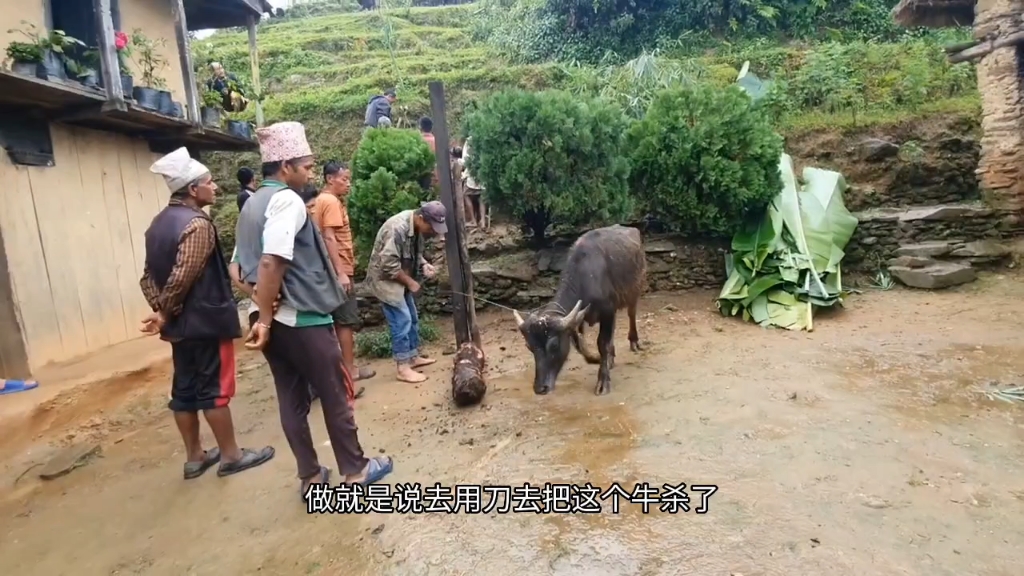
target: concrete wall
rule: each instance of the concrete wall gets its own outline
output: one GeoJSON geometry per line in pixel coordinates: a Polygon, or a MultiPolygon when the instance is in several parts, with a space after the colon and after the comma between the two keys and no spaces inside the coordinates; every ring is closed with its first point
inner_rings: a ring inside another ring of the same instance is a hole
{"type": "MultiPolygon", "coordinates": [[[[157,155],[149,151],[146,142],[119,135],[53,124],[51,128],[56,166],[49,168],[16,166],[0,151],[0,160],[0,222],[10,286],[0,290],[0,305],[16,311],[18,326],[2,326],[7,335],[0,343],[4,364],[16,365],[17,348],[11,337],[12,328],[19,328],[30,371],[50,362],[65,360],[139,336],[138,323],[149,311],[138,285],[144,266],[144,232],[154,215],[167,203],[169,193],[161,178],[148,171],[157,155]]],[[[23,368],[0,377],[26,377],[23,368]]]]}

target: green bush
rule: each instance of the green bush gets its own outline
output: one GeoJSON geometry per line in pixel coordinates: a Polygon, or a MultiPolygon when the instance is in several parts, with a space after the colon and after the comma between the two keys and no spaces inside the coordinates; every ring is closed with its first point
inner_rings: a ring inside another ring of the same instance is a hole
{"type": "MultiPolygon", "coordinates": [[[[365,358],[388,358],[392,356],[391,342],[389,329],[364,331],[356,333],[355,342],[357,356],[365,358]]],[[[421,317],[419,323],[419,336],[421,343],[431,343],[437,341],[440,337],[440,331],[431,317],[421,317]]]]}
{"type": "Polygon", "coordinates": [[[418,131],[388,128],[368,130],[360,142],[352,162],[352,191],[347,203],[358,256],[363,263],[368,257],[380,226],[390,217],[403,210],[416,208],[432,194],[429,185],[435,166],[435,157],[418,131]]]}
{"type": "Polygon", "coordinates": [[[737,87],[722,89],[698,86],[692,89],[669,89],[658,94],[644,118],[632,127],[629,137],[633,168],[631,182],[633,190],[652,216],[680,232],[731,235],[751,216],[761,215],[768,203],[781,189],[779,162],[782,151],[782,138],[774,132],[768,118],[752,105],[750,99],[737,87]]]}
{"type": "Polygon", "coordinates": [[[628,122],[621,109],[600,99],[585,99],[560,91],[529,92],[512,90],[495,93],[485,100],[465,121],[471,149],[467,167],[484,188],[485,199],[496,210],[519,219],[533,231],[535,241],[542,241],[547,227],[554,222],[570,226],[623,219],[631,214],[632,204],[627,185],[629,166],[625,150],[628,122]]]}

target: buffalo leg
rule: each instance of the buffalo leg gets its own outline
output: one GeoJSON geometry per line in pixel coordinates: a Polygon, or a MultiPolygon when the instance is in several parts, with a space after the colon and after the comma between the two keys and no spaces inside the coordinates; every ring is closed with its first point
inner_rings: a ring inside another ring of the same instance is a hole
{"type": "Polygon", "coordinates": [[[614,352],[613,341],[615,317],[612,315],[606,318],[602,318],[600,324],[600,329],[598,337],[598,347],[601,359],[601,362],[598,375],[598,381],[595,390],[595,395],[603,395],[610,392],[610,373],[614,352]]]}
{"type": "Polygon", "coordinates": [[[628,307],[629,330],[628,338],[630,343],[630,350],[633,352],[641,351],[643,349],[640,345],[636,322],[637,303],[635,302],[628,307]]]}
{"type": "Polygon", "coordinates": [[[577,331],[570,334],[571,341],[579,354],[584,357],[585,361],[589,364],[600,364],[602,358],[597,354],[593,354],[585,344],[584,323],[581,323],[578,328],[577,331]]]}

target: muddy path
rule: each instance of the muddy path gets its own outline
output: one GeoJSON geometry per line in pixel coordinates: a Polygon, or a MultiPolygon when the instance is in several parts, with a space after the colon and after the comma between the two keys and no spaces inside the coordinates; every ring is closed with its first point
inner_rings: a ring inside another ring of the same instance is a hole
{"type": "MultiPolygon", "coordinates": [[[[695,512],[701,496],[691,491],[691,511],[671,515],[624,502],[616,515],[606,499],[601,514],[412,514],[308,515],[298,497],[293,461],[280,431],[270,375],[259,357],[244,353],[234,418],[243,445],[274,444],[279,455],[265,467],[221,480],[211,473],[192,483],[181,481],[182,446],[165,408],[166,369],[158,368],[112,387],[106,395],[66,398],[0,440],[4,494],[0,499],[0,573],[21,575],[190,574],[503,575],[511,573],[570,575],[1018,575],[1024,539],[1024,407],[988,400],[974,389],[991,384],[1018,385],[1024,370],[1020,322],[1024,306],[1022,276],[989,276],[974,284],[941,294],[897,290],[853,296],[846,311],[818,319],[812,335],[769,331],[717,316],[709,293],[646,297],[642,305],[641,338],[650,344],[643,354],[629,353],[622,321],[611,395],[593,397],[596,369],[574,356],[553,394],[540,398],[530,392],[530,361],[509,317],[485,314],[485,346],[492,362],[491,388],[482,407],[459,412],[449,405],[448,356],[428,371],[432,379],[418,386],[390,382],[384,375],[370,382],[356,412],[366,453],[386,452],[397,459],[392,482],[453,485],[621,484],[628,492],[636,483],[718,485],[703,515],[695,512]],[[51,445],[86,438],[102,442],[103,456],[65,477],[44,484],[28,473],[14,487],[14,479],[51,445]]],[[[325,464],[333,467],[318,410],[314,407],[314,434],[325,464]]]]}

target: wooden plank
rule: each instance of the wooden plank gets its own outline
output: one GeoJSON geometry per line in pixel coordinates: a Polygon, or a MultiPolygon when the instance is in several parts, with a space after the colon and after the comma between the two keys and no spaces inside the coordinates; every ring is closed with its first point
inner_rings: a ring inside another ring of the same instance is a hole
{"type": "Polygon", "coordinates": [[[7,267],[11,278],[12,291],[16,302],[30,367],[36,367],[61,357],[63,348],[60,331],[51,292],[51,286],[37,221],[36,212],[30,179],[30,171],[47,169],[19,167],[12,164],[5,154],[0,154],[0,178],[8,184],[0,189],[0,225],[5,239],[7,267]]]}
{"type": "Polygon", "coordinates": [[[432,115],[434,121],[435,153],[441,192],[441,201],[446,208],[449,224],[445,240],[446,261],[449,273],[449,278],[452,288],[453,317],[456,339],[459,346],[470,341],[470,327],[468,313],[468,308],[471,304],[466,296],[469,292],[466,288],[466,273],[469,263],[462,260],[463,256],[459,248],[460,237],[459,228],[454,221],[457,216],[451,174],[449,143],[446,122],[445,98],[443,84],[438,81],[431,81],[429,85],[432,115]]]}
{"type": "Polygon", "coordinates": [[[141,278],[144,268],[145,257],[144,234],[155,214],[153,210],[153,200],[144,188],[149,182],[149,176],[139,174],[136,158],[136,149],[139,143],[129,138],[119,137],[117,149],[120,162],[120,167],[126,210],[132,242],[132,248],[134,264],[134,276],[137,280],[141,278]]]}
{"type": "Polygon", "coordinates": [[[957,63],[980,59],[997,49],[1024,43],[1024,31],[1017,31],[1006,36],[995,38],[991,38],[976,45],[949,55],[948,59],[950,63],[957,63]]]}
{"type": "Polygon", "coordinates": [[[0,331],[0,379],[29,379],[31,375],[26,345],[21,324],[18,318],[17,301],[8,265],[8,261],[2,227],[0,227],[0,326],[4,327],[0,331]]]}
{"type": "MultiPolygon", "coordinates": [[[[259,20],[259,15],[250,15],[248,18],[247,31],[248,29],[248,42],[250,57],[251,72],[253,88],[257,96],[262,95],[257,37],[257,24],[259,20]]],[[[257,127],[263,127],[264,123],[264,117],[262,104],[258,99],[255,103],[256,107],[256,123],[257,127]]]]}
{"type": "Polygon", "coordinates": [[[101,158],[103,194],[109,227],[113,266],[117,281],[119,299],[124,320],[124,340],[138,336],[136,321],[142,318],[148,309],[140,291],[135,266],[135,257],[133,247],[135,240],[132,235],[125,195],[119,149],[126,141],[109,134],[96,133],[95,137],[101,158]]]}
{"type": "Polygon", "coordinates": [[[158,156],[150,151],[144,142],[136,140],[134,148],[140,185],[147,203],[150,207],[148,216],[143,233],[157,213],[165,207],[169,198],[169,193],[162,178],[149,170],[150,166],[154,163],[158,156]]]}
{"type": "Polygon", "coordinates": [[[117,109],[122,110],[127,109],[120,79],[120,67],[115,45],[114,28],[111,10],[111,0],[93,0],[93,7],[96,20],[98,50],[100,54],[101,66],[100,74],[103,82],[108,104],[117,109]]]}
{"type": "Polygon", "coordinates": [[[186,102],[190,123],[197,127],[201,126],[199,98],[185,13],[182,0],[171,0],[171,7],[175,22],[175,32],[186,97],[186,102]]]}
{"type": "Polygon", "coordinates": [[[74,252],[82,255],[75,263],[80,299],[83,305],[82,313],[91,351],[126,340],[125,321],[117,281],[117,267],[115,262],[104,190],[104,158],[98,132],[84,129],[74,129],[74,145],[78,155],[81,179],[81,190],[77,196],[79,217],[83,225],[77,231],[82,235],[74,252]]]}
{"type": "Polygon", "coordinates": [[[51,290],[62,341],[62,358],[74,357],[89,351],[77,286],[78,279],[73,268],[71,246],[73,239],[79,235],[73,229],[82,225],[73,209],[65,207],[69,200],[80,191],[80,177],[77,159],[67,127],[55,124],[51,129],[56,167],[50,168],[30,169],[30,179],[45,261],[51,283],[51,290]]]}

